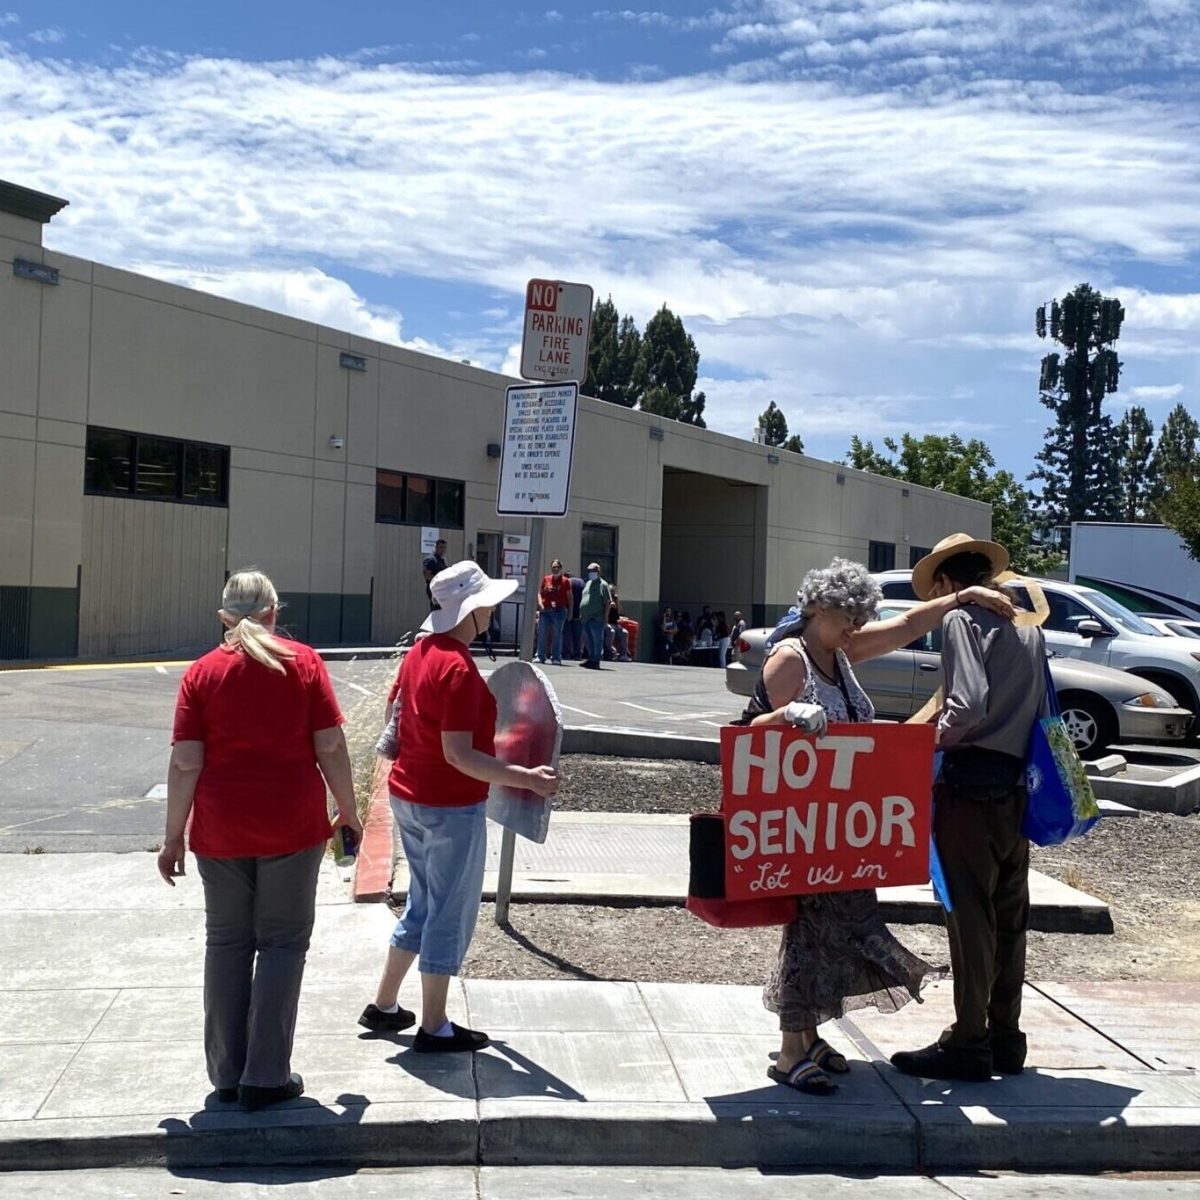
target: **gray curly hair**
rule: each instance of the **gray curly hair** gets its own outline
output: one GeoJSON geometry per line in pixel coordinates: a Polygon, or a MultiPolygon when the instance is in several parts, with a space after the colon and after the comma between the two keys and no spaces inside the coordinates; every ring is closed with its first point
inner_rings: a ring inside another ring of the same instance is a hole
{"type": "Polygon", "coordinates": [[[797,595],[799,608],[806,616],[816,607],[844,610],[855,620],[874,618],[883,593],[863,564],[836,556],[828,567],[809,571],[804,577],[797,595]]]}

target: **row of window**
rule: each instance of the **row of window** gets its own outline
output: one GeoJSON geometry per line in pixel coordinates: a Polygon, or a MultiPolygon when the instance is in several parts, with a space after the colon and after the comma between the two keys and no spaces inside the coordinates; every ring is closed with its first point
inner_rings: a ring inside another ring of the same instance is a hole
{"type": "Polygon", "coordinates": [[[206,505],[228,506],[229,447],[89,426],[87,433],[84,491],[90,495],[130,497],[206,505]]]}
{"type": "Polygon", "coordinates": [[[389,471],[379,470],[376,474],[376,523],[430,526],[447,529],[462,529],[464,525],[465,488],[463,482],[389,471]]]}
{"type": "MultiPolygon", "coordinates": [[[[875,573],[893,570],[896,566],[896,545],[890,542],[870,541],[868,553],[868,568],[871,573],[875,573]]],[[[918,561],[932,551],[927,547],[909,546],[909,569],[915,567],[918,561]]]]}

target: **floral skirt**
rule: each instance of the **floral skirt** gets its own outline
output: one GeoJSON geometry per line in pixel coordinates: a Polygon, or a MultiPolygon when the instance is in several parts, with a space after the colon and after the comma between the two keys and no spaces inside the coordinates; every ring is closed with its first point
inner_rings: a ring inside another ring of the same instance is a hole
{"type": "Polygon", "coordinates": [[[920,1001],[919,991],[926,978],[945,974],[945,968],[935,968],[907,950],[886,928],[874,890],[817,894],[800,897],[798,917],[784,928],[778,960],[764,987],[764,1006],[779,1015],[781,1031],[798,1032],[842,1016],[850,1010],[873,1006],[883,1012],[895,1012],[911,999],[920,1001]]]}

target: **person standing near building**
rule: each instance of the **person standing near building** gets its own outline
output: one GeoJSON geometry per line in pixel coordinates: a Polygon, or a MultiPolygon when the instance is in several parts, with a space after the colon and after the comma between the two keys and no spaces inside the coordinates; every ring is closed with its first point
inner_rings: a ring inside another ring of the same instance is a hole
{"type": "Polygon", "coordinates": [[[577,575],[569,577],[572,596],[570,614],[566,623],[564,642],[564,652],[568,658],[579,660],[586,658],[586,649],[580,612],[580,606],[584,584],[583,579],[577,575]]]}
{"type": "Polygon", "coordinates": [[[540,663],[545,664],[548,650],[553,665],[562,665],[562,647],[564,626],[572,603],[570,579],[564,574],[561,561],[556,559],[551,562],[551,572],[542,578],[537,599],[538,620],[537,633],[537,658],[540,663]]]}
{"type": "Polygon", "coordinates": [[[629,631],[621,625],[621,613],[619,596],[614,587],[611,591],[611,602],[604,631],[604,656],[606,661],[614,660],[624,662],[631,661],[629,653],[629,631]]]}
{"type": "Polygon", "coordinates": [[[743,615],[739,610],[733,613],[734,623],[730,630],[730,646],[729,657],[731,661],[738,657],[738,643],[745,631],[746,625],[743,615]]]}
{"type": "Polygon", "coordinates": [[[436,542],[433,554],[424,558],[423,563],[423,573],[425,582],[427,597],[431,611],[436,610],[437,606],[432,594],[431,587],[432,581],[439,572],[446,570],[447,564],[444,556],[447,544],[445,539],[439,538],[436,542]]]}
{"type": "MultiPolygon", "coordinates": [[[[942,625],[943,704],[937,721],[937,742],[944,755],[934,803],[934,835],[952,907],[946,916],[954,984],[955,1020],[937,1042],[921,1050],[895,1053],[890,1061],[903,1073],[929,1078],[983,1081],[994,1073],[1020,1074],[1026,1059],[1026,1039],[1020,1021],[1029,910],[1029,841],[1020,833],[1027,799],[1025,773],[1027,748],[1045,699],[1045,648],[1040,628],[1016,624],[980,607],[958,608],[945,615],[942,625]]],[[[988,586],[1009,565],[1009,553],[998,544],[957,533],[945,539],[913,569],[914,593],[922,600],[954,596],[973,586],[988,586]]]]}
{"type": "Polygon", "coordinates": [[[603,627],[611,604],[611,589],[608,583],[601,578],[599,563],[593,562],[587,566],[587,580],[584,585],[580,605],[580,616],[583,626],[587,655],[581,665],[590,669],[599,669],[604,645],[603,627]]]}
{"type": "Polygon", "coordinates": [[[224,588],[219,616],[226,629],[223,644],[194,662],[183,676],[176,705],[168,783],[166,831],[158,859],[158,871],[170,886],[185,871],[185,829],[203,885],[206,928],[204,975],[204,1047],[209,1077],[221,1102],[259,1109],[302,1095],[303,1079],[290,1068],[300,990],[313,923],[318,872],[331,831],[325,787],[335,796],[339,822],[361,837],[350,759],[342,729],[343,718],[323,661],[311,648],[275,635],[278,595],[269,577],[253,569],[232,573],[224,588]]]}

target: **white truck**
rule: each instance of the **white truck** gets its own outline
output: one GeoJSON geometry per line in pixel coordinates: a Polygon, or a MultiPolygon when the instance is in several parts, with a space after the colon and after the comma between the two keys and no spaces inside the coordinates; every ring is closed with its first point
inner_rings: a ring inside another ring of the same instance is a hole
{"type": "Polygon", "coordinates": [[[1155,524],[1081,522],[1072,524],[1069,572],[1070,583],[1100,590],[1135,612],[1155,615],[1200,618],[1200,563],[1192,560],[1177,534],[1166,526],[1155,524]]]}

